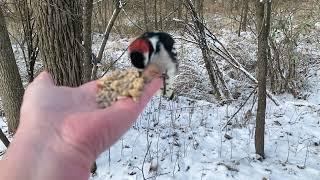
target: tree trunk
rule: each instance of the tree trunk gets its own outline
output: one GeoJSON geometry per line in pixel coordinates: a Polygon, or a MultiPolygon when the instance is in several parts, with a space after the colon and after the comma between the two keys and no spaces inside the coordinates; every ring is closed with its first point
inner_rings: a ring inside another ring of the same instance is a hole
{"type": "Polygon", "coordinates": [[[98,16],[97,20],[96,20],[98,25],[99,33],[103,33],[103,27],[104,27],[102,22],[103,20],[102,9],[102,5],[103,1],[98,1],[96,7],[97,5],[97,12],[98,10],[97,15],[98,13],[97,17],[98,16]]]}
{"type": "Polygon", "coordinates": [[[91,74],[93,65],[92,64],[92,31],[91,26],[92,22],[91,21],[92,17],[93,5],[93,0],[86,0],[84,4],[83,23],[83,28],[84,52],[84,56],[83,75],[83,81],[84,83],[90,81],[91,79],[91,74]]]}
{"type": "Polygon", "coordinates": [[[144,19],[145,31],[148,31],[149,29],[148,24],[148,20],[147,5],[146,0],[143,0],[143,7],[144,19]]]}
{"type": "Polygon", "coordinates": [[[163,24],[164,22],[163,26],[163,29],[167,29],[168,25],[168,19],[166,17],[170,12],[170,8],[169,5],[168,0],[164,0],[164,9],[163,7],[164,12],[163,13],[165,18],[164,19],[163,24]]]}
{"type": "Polygon", "coordinates": [[[104,26],[103,24],[104,27],[107,26],[108,18],[108,10],[110,6],[109,5],[109,0],[102,1],[104,2],[104,8],[103,6],[104,14],[103,18],[104,22],[104,26]]]}
{"type": "Polygon", "coordinates": [[[271,1],[260,2],[259,0],[256,0],[255,6],[256,6],[257,31],[258,37],[258,50],[257,54],[258,72],[258,104],[256,120],[255,139],[255,144],[256,154],[258,154],[264,158],[264,142],[265,122],[266,100],[266,79],[267,73],[268,51],[267,53],[268,47],[268,38],[270,29],[271,7],[271,1]]]}
{"type": "Polygon", "coordinates": [[[241,26],[243,31],[247,31],[248,14],[249,10],[249,0],[242,0],[244,1],[243,8],[242,21],[241,26]]]}
{"type": "Polygon", "coordinates": [[[14,134],[17,129],[19,124],[20,108],[22,101],[24,90],[15,59],[6,25],[5,20],[1,7],[0,8],[0,66],[0,96],[2,101],[6,119],[8,123],[9,132],[14,134]]]}
{"type": "Polygon", "coordinates": [[[154,25],[155,30],[158,30],[158,24],[157,9],[157,0],[154,0],[154,23],[155,27],[154,25]]]}
{"type": "Polygon", "coordinates": [[[163,30],[163,18],[162,11],[163,13],[162,8],[163,10],[162,2],[164,1],[160,0],[159,5],[159,29],[162,30],[163,30]]]}
{"type": "Polygon", "coordinates": [[[181,20],[182,18],[183,5],[183,1],[178,0],[180,1],[178,1],[178,8],[179,6],[177,14],[178,13],[177,17],[178,16],[179,17],[177,18],[181,20]]]}
{"type": "Polygon", "coordinates": [[[36,0],[38,30],[40,42],[40,52],[46,69],[52,76],[56,84],[56,85],[73,86],[78,86],[82,84],[82,49],[81,45],[82,39],[82,10],[81,1],[75,0],[64,1],[60,0],[52,0],[50,1],[36,0]]]}
{"type": "Polygon", "coordinates": [[[187,8],[189,8],[190,12],[193,17],[192,17],[195,27],[197,36],[197,40],[200,48],[202,52],[203,59],[205,63],[205,67],[207,71],[209,78],[211,84],[217,98],[217,99],[221,99],[221,94],[219,90],[218,84],[218,80],[213,66],[211,61],[209,48],[207,43],[205,31],[203,23],[204,19],[201,19],[194,6],[194,4],[192,4],[191,0],[185,0],[187,8]]]}
{"type": "Polygon", "coordinates": [[[238,36],[240,37],[241,32],[243,31],[247,31],[247,23],[248,19],[249,5],[249,0],[242,0],[243,3],[241,13],[240,21],[239,25],[238,36]]]}

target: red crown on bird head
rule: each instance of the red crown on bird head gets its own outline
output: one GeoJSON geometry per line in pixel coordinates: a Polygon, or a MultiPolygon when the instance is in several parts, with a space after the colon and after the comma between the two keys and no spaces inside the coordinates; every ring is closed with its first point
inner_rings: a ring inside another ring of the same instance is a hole
{"type": "Polygon", "coordinates": [[[136,51],[141,53],[145,53],[150,51],[150,45],[148,41],[144,39],[138,38],[140,39],[137,39],[131,43],[128,49],[130,53],[131,52],[136,51]]]}

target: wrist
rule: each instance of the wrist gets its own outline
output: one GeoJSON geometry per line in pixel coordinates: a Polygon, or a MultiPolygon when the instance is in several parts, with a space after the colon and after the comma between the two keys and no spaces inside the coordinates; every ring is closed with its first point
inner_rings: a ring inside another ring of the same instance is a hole
{"type": "Polygon", "coordinates": [[[41,129],[26,127],[20,127],[21,132],[18,130],[12,143],[1,163],[1,169],[7,169],[6,173],[0,175],[8,178],[0,178],[9,180],[14,179],[54,179],[88,179],[91,165],[90,159],[76,150],[64,143],[56,133],[50,132],[43,133],[41,129]],[[13,173],[18,172],[20,173],[13,173]]]}

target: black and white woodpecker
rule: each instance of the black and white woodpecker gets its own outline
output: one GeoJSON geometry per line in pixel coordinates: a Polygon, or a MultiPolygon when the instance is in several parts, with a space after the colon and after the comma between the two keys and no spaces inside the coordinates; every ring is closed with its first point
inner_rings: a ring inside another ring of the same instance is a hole
{"type": "Polygon", "coordinates": [[[171,35],[167,33],[163,32],[146,32],[140,36],[130,44],[128,50],[129,56],[131,60],[132,65],[140,70],[145,70],[151,67],[156,67],[158,72],[162,74],[164,78],[164,86],[162,94],[166,97],[172,99],[173,95],[173,87],[174,77],[177,71],[178,65],[177,58],[177,54],[174,46],[175,42],[171,35]]]}

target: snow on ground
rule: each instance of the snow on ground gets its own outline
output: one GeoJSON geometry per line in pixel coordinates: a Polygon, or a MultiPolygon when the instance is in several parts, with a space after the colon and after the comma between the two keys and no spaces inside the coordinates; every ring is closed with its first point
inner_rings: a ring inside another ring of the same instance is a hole
{"type": "MultiPolygon", "coordinates": [[[[99,157],[97,161],[98,169],[97,174],[91,178],[92,180],[115,179],[216,179],[310,179],[319,179],[320,175],[320,130],[320,92],[319,79],[320,75],[319,68],[311,69],[309,96],[308,100],[298,100],[287,94],[276,96],[282,104],[278,107],[268,100],[266,125],[265,146],[266,159],[261,162],[256,158],[254,146],[254,121],[255,105],[251,113],[253,99],[234,117],[227,129],[221,130],[230,117],[236,112],[240,104],[236,103],[230,105],[220,106],[216,104],[203,101],[194,100],[181,96],[173,103],[159,97],[154,98],[131,130],[117,143],[99,157]]],[[[197,82],[203,82],[206,78],[204,67],[198,64],[203,64],[201,57],[201,52],[196,49],[194,45],[178,41],[178,52],[180,52],[180,58],[184,59],[182,66],[194,65],[197,69],[197,82]]],[[[228,37],[221,40],[225,43],[239,47],[249,56],[250,60],[254,59],[254,51],[251,44],[247,45],[240,43],[247,40],[252,40],[249,33],[242,36],[239,43],[230,42],[237,37],[232,32],[222,31],[222,37],[228,37]]],[[[208,89],[208,83],[199,84],[188,82],[192,87],[189,92],[199,94],[201,89],[205,93],[208,89]]],[[[127,40],[116,41],[109,44],[110,49],[115,46],[119,49],[118,56],[123,48],[119,48],[118,43],[128,44],[127,40]]],[[[127,64],[127,56],[120,62],[127,64]]],[[[180,89],[188,89],[188,85],[180,89]]]]}
{"type": "Polygon", "coordinates": [[[266,123],[266,142],[265,146],[266,158],[262,163],[256,159],[254,152],[254,116],[243,120],[243,111],[235,120],[229,130],[220,130],[226,121],[236,110],[236,106],[218,106],[210,103],[198,102],[191,102],[184,98],[179,98],[177,102],[167,102],[155,97],[135,125],[123,138],[108,151],[102,154],[97,161],[98,168],[97,176],[90,178],[94,180],[111,179],[141,179],[155,177],[159,179],[258,179],[264,178],[271,179],[319,179],[320,175],[320,145],[319,119],[320,113],[320,105],[302,100],[297,101],[288,96],[281,97],[282,106],[278,107],[269,102],[266,123]]]}
{"type": "MultiPolygon", "coordinates": [[[[192,44],[178,41],[178,51],[183,62],[184,69],[194,66],[196,70],[191,68],[189,72],[195,72],[196,76],[190,76],[190,82],[185,82],[186,85],[180,88],[189,91],[189,96],[186,91],[182,91],[183,96],[178,97],[175,101],[168,101],[158,96],[154,97],[133,127],[113,146],[102,154],[97,160],[98,169],[96,175],[90,177],[91,180],[118,179],[182,179],[237,179],[241,180],[254,179],[291,179],[301,179],[315,180],[320,178],[320,80],[320,67],[318,63],[310,70],[309,84],[311,88],[306,90],[310,94],[306,100],[298,100],[287,94],[276,96],[282,103],[278,107],[268,100],[266,119],[265,147],[266,159],[260,162],[254,153],[254,127],[256,106],[252,97],[244,107],[231,121],[225,129],[221,129],[240,106],[241,101],[228,105],[221,106],[213,101],[203,101],[194,99],[213,99],[207,92],[210,88],[206,81],[206,75],[201,57],[201,52],[192,44]]],[[[112,62],[118,59],[130,41],[130,39],[120,39],[116,36],[111,36],[106,48],[101,73],[112,62]]],[[[241,35],[240,43],[234,43],[238,37],[229,31],[222,31],[222,41],[227,45],[241,47],[244,54],[254,60],[254,50],[252,44],[247,45],[242,43],[250,39],[250,33],[241,35]]],[[[116,69],[130,66],[126,53],[116,64],[116,69]]],[[[93,51],[97,54],[102,35],[95,35],[93,51]]],[[[250,92],[248,88],[243,90],[242,99],[248,96],[250,92]]],[[[22,71],[24,66],[20,58],[19,66],[22,71]]],[[[250,81],[240,81],[243,86],[250,81]]],[[[4,123],[0,121],[1,128],[5,128],[4,123]]],[[[16,57],[22,57],[16,50],[16,57]]],[[[301,52],[304,46],[300,46],[301,52]]],[[[239,53],[236,57],[241,58],[239,53]]],[[[240,82],[232,81],[236,84],[240,82]]],[[[5,147],[0,147],[2,151],[5,147]]]]}

